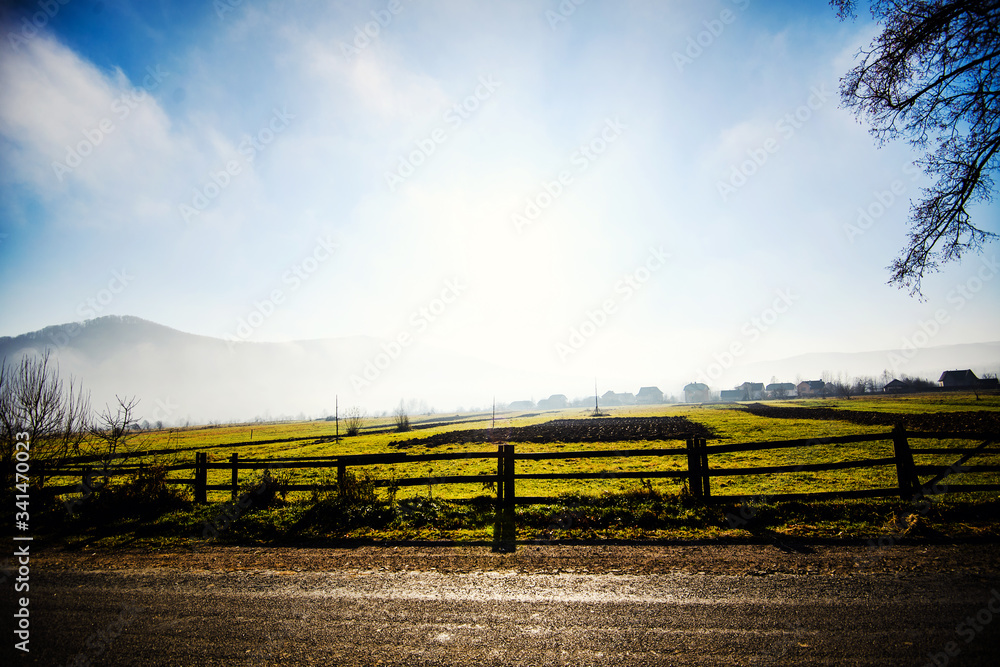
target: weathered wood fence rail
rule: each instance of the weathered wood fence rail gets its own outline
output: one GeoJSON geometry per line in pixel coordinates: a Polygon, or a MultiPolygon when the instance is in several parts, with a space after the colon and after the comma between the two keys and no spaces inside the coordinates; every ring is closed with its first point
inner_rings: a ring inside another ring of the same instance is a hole
{"type": "MultiPolygon", "coordinates": [[[[168,471],[193,470],[193,478],[168,478],[168,483],[193,485],[195,502],[206,503],[208,491],[229,491],[235,500],[239,491],[240,470],[260,470],[336,468],[338,484],[282,484],[282,488],[292,491],[342,488],[349,467],[441,462],[468,459],[496,459],[497,474],[429,476],[376,480],[376,487],[482,483],[495,484],[498,527],[506,538],[513,534],[514,505],[553,502],[555,498],[517,496],[516,480],[682,479],[692,495],[712,504],[746,500],[746,495],[712,495],[711,479],[716,477],[765,475],[895,466],[897,483],[894,487],[798,493],[765,494],[775,500],[821,500],[837,498],[866,498],[898,496],[905,499],[942,493],[1000,491],[1000,484],[944,484],[942,480],[955,473],[1000,473],[1000,465],[967,465],[967,461],[976,456],[1000,454],[1000,449],[988,447],[1000,440],[999,434],[975,433],[906,432],[901,426],[892,431],[872,434],[750,443],[708,445],[703,438],[690,438],[683,447],[624,450],[536,452],[515,452],[515,445],[499,444],[496,451],[409,455],[404,453],[278,458],[273,459],[243,458],[233,452],[227,461],[209,462],[207,452],[197,452],[194,463],[169,466],[168,471]],[[859,460],[733,468],[710,468],[709,455],[841,444],[854,444],[892,440],[894,456],[859,460]],[[516,473],[516,462],[560,459],[607,458],[627,459],[635,457],[686,457],[686,469],[551,473],[516,473]],[[910,447],[911,440],[950,440],[983,441],[975,447],[910,447]],[[913,455],[962,455],[950,466],[915,464],[913,455]],[[208,470],[228,470],[231,474],[227,484],[208,484],[208,470]],[[920,475],[933,477],[921,483],[920,475]]],[[[54,476],[82,476],[89,489],[93,478],[105,476],[91,467],[72,466],[47,472],[54,476]]],[[[109,475],[126,475],[142,470],[142,465],[110,469],[109,475]]],[[[55,488],[72,491],[73,486],[55,488]]]]}

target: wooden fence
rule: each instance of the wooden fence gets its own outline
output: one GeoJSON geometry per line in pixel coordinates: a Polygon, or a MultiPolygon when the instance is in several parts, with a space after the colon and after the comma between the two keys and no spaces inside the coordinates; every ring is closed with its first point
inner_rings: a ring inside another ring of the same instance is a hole
{"type": "MultiPolygon", "coordinates": [[[[338,487],[327,484],[282,484],[289,491],[342,488],[349,467],[420,463],[474,459],[496,459],[496,474],[430,476],[374,481],[375,487],[482,483],[495,484],[497,533],[503,541],[514,540],[514,505],[554,502],[555,498],[517,496],[516,480],[682,479],[691,494],[707,503],[726,503],[747,500],[747,495],[713,495],[710,480],[717,477],[767,475],[894,466],[897,485],[883,488],[796,493],[765,494],[773,500],[822,500],[838,498],[868,498],[897,496],[906,499],[943,493],[1000,491],[1000,484],[943,484],[943,480],[954,473],[1000,472],[1000,465],[966,465],[972,457],[999,454],[1000,449],[988,447],[1000,440],[1000,435],[984,433],[907,432],[898,425],[892,432],[872,434],[750,443],[708,445],[704,438],[689,438],[684,447],[603,451],[517,452],[513,444],[499,444],[496,451],[414,455],[397,453],[268,459],[242,458],[233,452],[228,461],[210,463],[206,452],[197,452],[194,463],[169,466],[168,471],[193,470],[193,478],[168,478],[168,483],[193,485],[196,503],[207,503],[208,491],[229,491],[233,499],[238,498],[240,470],[259,470],[336,468],[338,487]],[[711,468],[709,462],[710,455],[817,446],[887,441],[893,442],[893,456],[860,460],[733,468],[711,468]],[[686,457],[686,469],[553,473],[516,473],[516,462],[561,459],[604,458],[628,459],[634,457],[686,457]],[[982,440],[976,447],[911,447],[912,440],[946,440],[982,440]],[[960,458],[950,466],[914,464],[914,454],[935,455],[960,454],[960,458]],[[208,484],[208,470],[230,470],[229,483],[208,484]],[[921,483],[921,474],[931,478],[921,483]]],[[[83,476],[83,487],[93,488],[95,476],[104,476],[89,466],[47,471],[51,476],[83,476]]],[[[131,474],[141,470],[141,466],[114,468],[112,475],[131,474]]],[[[55,490],[79,490],[81,485],[60,487],[55,490]]]]}

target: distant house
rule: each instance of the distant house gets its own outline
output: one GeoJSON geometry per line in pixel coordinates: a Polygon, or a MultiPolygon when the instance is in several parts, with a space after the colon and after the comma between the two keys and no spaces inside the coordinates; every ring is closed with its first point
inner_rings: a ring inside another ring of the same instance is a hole
{"type": "Polygon", "coordinates": [[[638,404],[662,404],[664,400],[663,392],[654,386],[641,387],[635,398],[638,404]]]}
{"type": "Polygon", "coordinates": [[[764,398],[765,387],[763,383],[744,382],[743,384],[739,385],[736,389],[744,392],[744,398],[739,400],[760,400],[764,398]]]}
{"type": "Polygon", "coordinates": [[[733,402],[747,399],[745,399],[746,392],[742,389],[737,388],[732,390],[721,390],[720,397],[723,402],[733,402]]]}
{"type": "Polygon", "coordinates": [[[898,379],[894,379],[883,387],[883,393],[905,393],[912,392],[913,388],[910,384],[898,379]]]}
{"type": "Polygon", "coordinates": [[[980,378],[978,381],[977,388],[982,389],[995,390],[1000,389],[1000,379],[994,377],[990,378],[980,378]]]}
{"type": "Polygon", "coordinates": [[[798,397],[824,396],[825,383],[823,380],[815,380],[811,381],[804,381],[798,384],[796,388],[798,397]]]}
{"type": "Polygon", "coordinates": [[[508,407],[509,410],[530,410],[535,409],[535,403],[529,400],[523,400],[521,401],[515,401],[509,404],[508,407]]]}
{"type": "Polygon", "coordinates": [[[690,403],[696,403],[707,402],[711,400],[711,395],[710,388],[706,385],[702,383],[690,383],[684,387],[685,402],[690,403]]]}
{"type": "Polygon", "coordinates": [[[944,371],[938,381],[941,386],[947,388],[961,388],[966,387],[970,388],[975,387],[979,382],[979,378],[969,369],[964,370],[958,370],[944,371]]]}
{"type": "Polygon", "coordinates": [[[796,384],[792,383],[771,383],[766,386],[765,389],[767,396],[771,398],[789,398],[797,396],[796,384]]]}
{"type": "Polygon", "coordinates": [[[547,410],[568,408],[569,404],[569,400],[564,394],[555,394],[546,399],[544,399],[538,402],[538,409],[543,409],[547,410]]]}
{"type": "Polygon", "coordinates": [[[610,390],[606,391],[600,398],[600,404],[607,407],[623,405],[620,399],[616,393],[610,390]]]}

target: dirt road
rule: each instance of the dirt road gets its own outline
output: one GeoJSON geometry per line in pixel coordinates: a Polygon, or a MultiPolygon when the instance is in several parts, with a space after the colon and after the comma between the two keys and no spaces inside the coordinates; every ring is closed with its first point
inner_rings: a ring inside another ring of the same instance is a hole
{"type": "Polygon", "coordinates": [[[859,547],[697,546],[524,546],[512,555],[491,554],[487,547],[366,547],[355,549],[269,549],[223,548],[155,554],[43,554],[32,577],[32,653],[13,664],[200,665],[536,664],[733,665],[855,664],[872,665],[997,665],[1000,648],[1000,562],[995,546],[896,547],[875,551],[859,547]]]}

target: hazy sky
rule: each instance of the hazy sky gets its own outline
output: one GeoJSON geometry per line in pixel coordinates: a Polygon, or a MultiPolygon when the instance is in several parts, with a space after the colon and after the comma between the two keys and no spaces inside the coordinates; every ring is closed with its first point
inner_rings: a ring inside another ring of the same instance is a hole
{"type": "MultiPolygon", "coordinates": [[[[1000,270],[976,256],[928,279],[924,304],[885,284],[888,265],[904,243],[909,198],[925,183],[906,144],[876,147],[866,128],[839,107],[838,81],[876,30],[865,18],[842,24],[825,1],[675,0],[669,2],[388,0],[366,2],[148,1],[25,3],[26,13],[7,13],[0,50],[0,336],[108,314],[136,315],[186,332],[263,342],[364,335],[398,340],[402,353],[431,348],[576,378],[619,377],[650,385],[667,370],[694,379],[735,349],[739,363],[817,351],[854,351],[996,340],[1000,331],[1000,270]]],[[[997,232],[997,206],[976,210],[978,225],[997,232]]]]}

